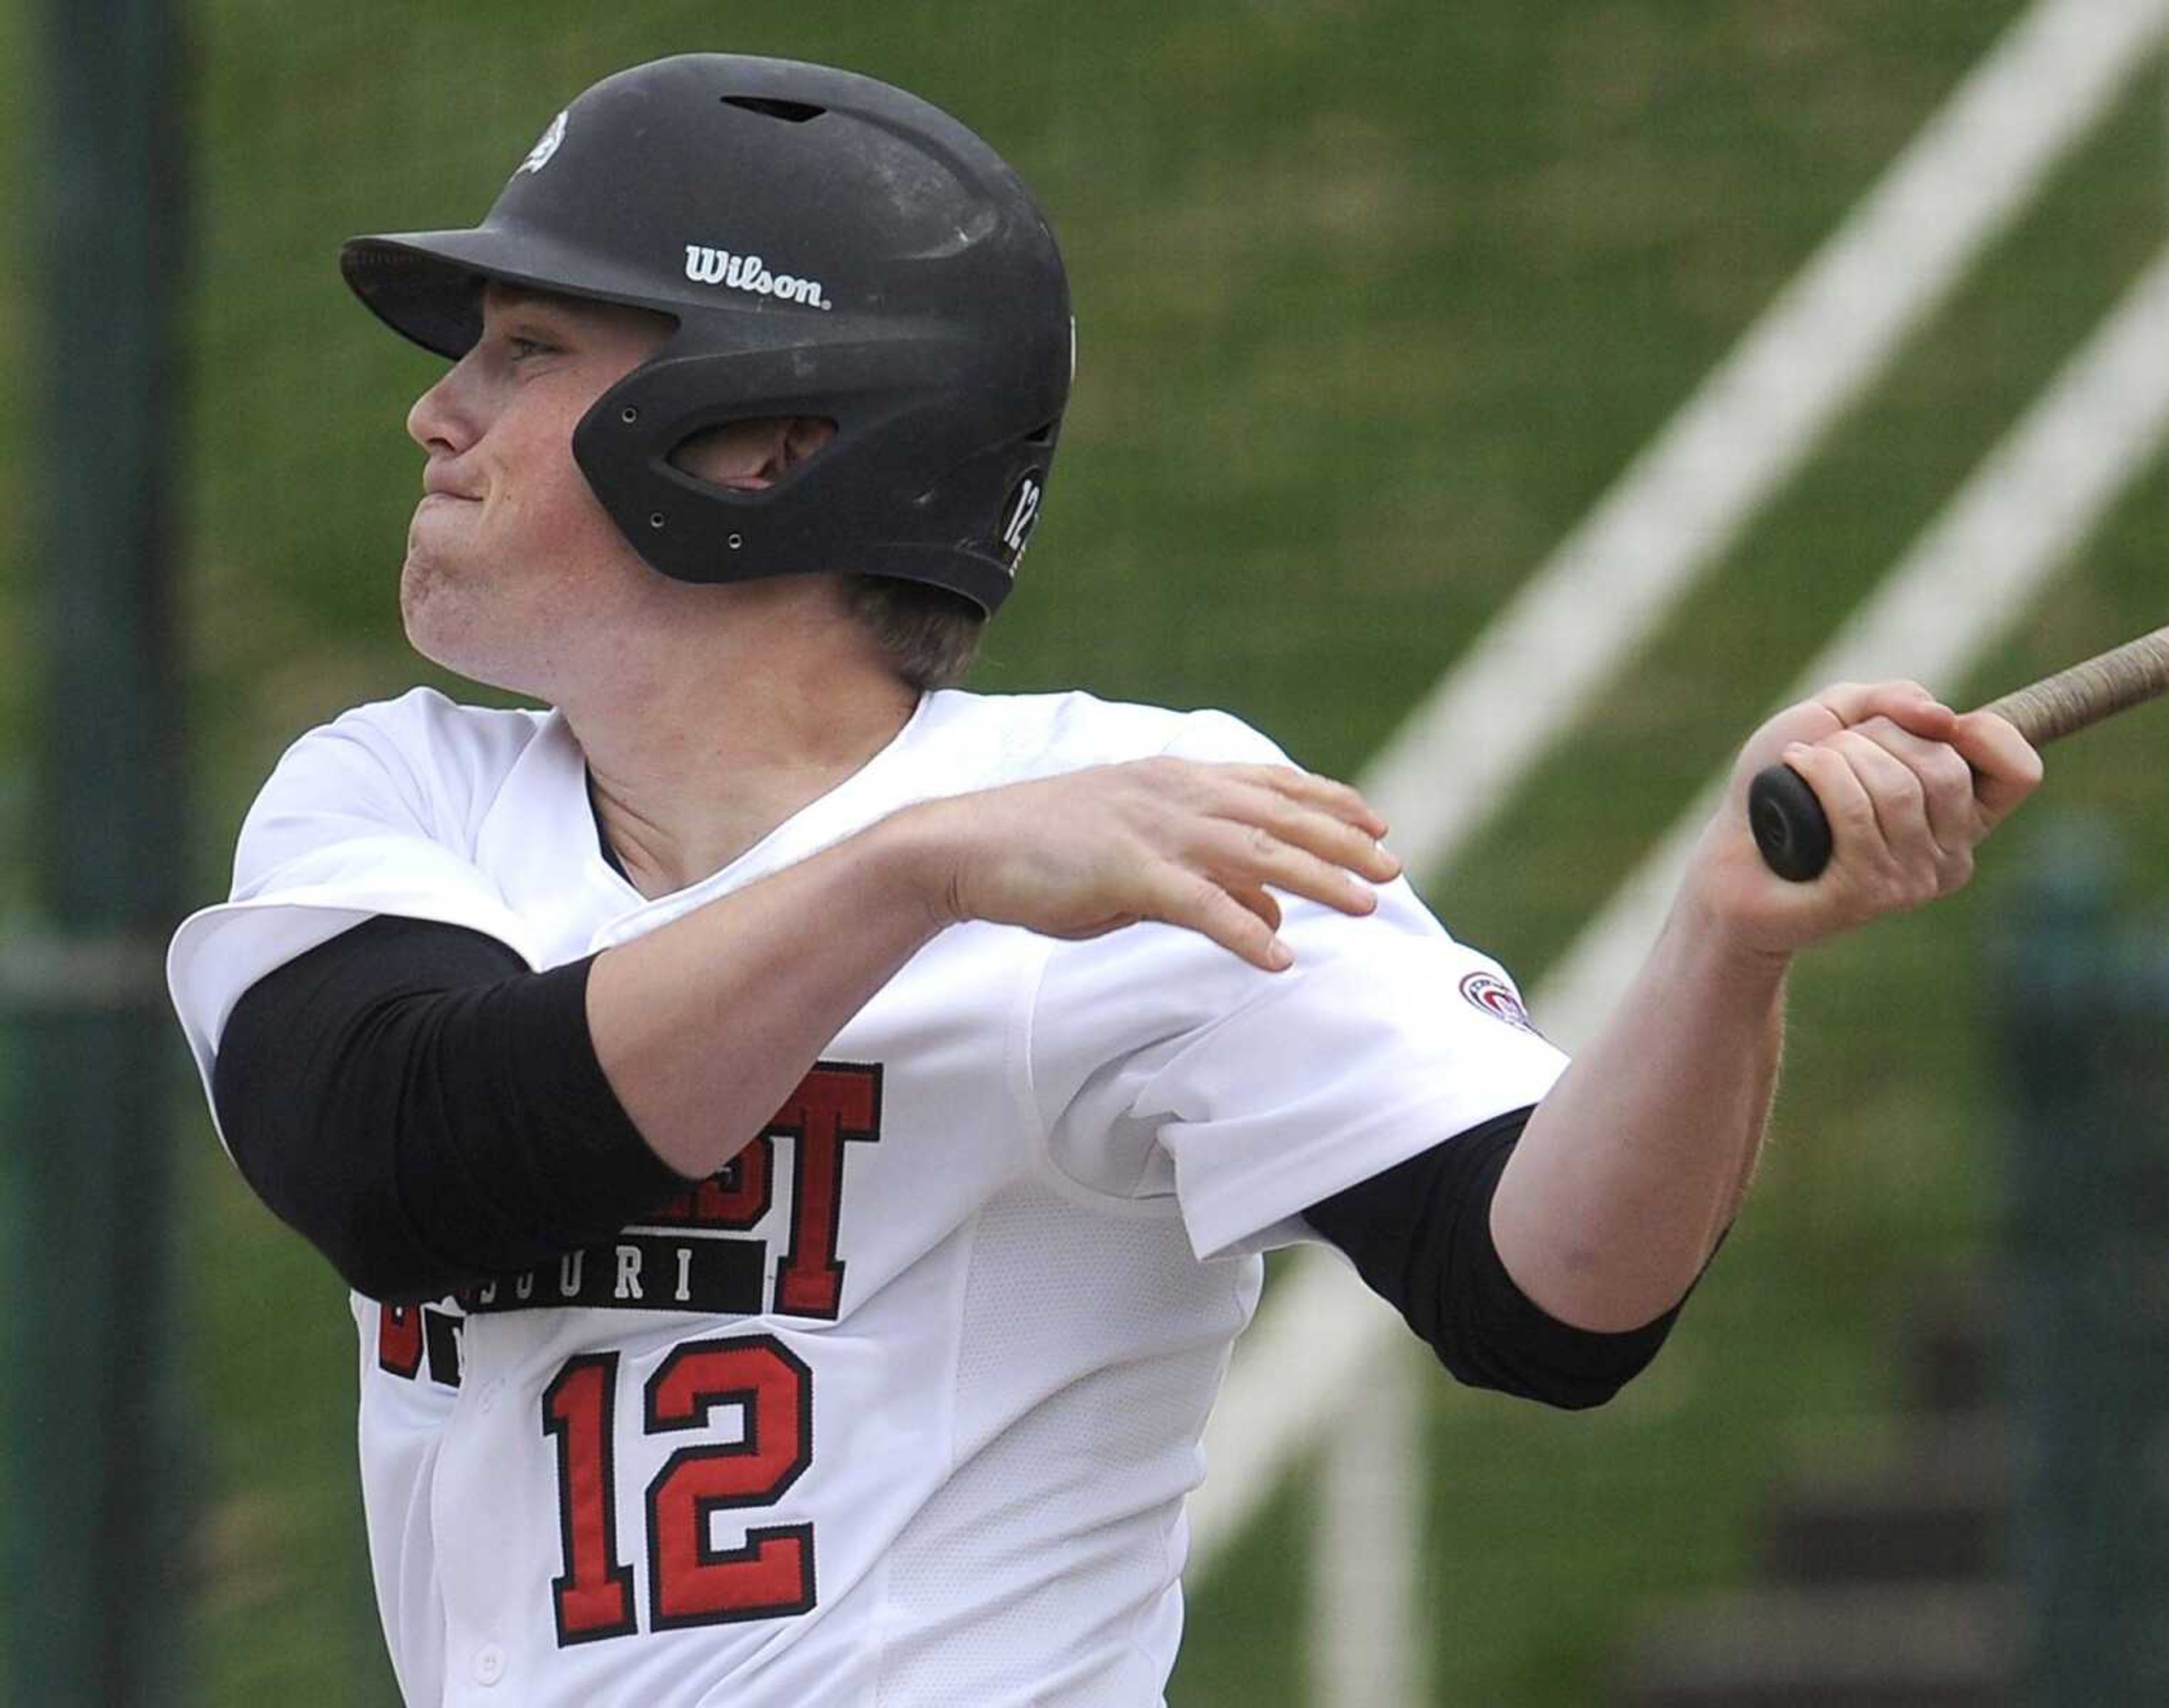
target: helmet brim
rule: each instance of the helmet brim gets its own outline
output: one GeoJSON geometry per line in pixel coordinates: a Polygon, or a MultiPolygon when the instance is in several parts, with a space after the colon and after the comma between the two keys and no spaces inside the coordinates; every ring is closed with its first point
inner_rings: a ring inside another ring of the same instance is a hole
{"type": "Polygon", "coordinates": [[[350,239],[340,248],[341,273],[358,299],[392,329],[429,351],[456,360],[472,348],[482,333],[481,297],[485,283],[494,281],[556,294],[642,307],[676,317],[673,306],[656,300],[644,279],[545,236],[487,225],[472,229],[373,235],[350,239]]]}

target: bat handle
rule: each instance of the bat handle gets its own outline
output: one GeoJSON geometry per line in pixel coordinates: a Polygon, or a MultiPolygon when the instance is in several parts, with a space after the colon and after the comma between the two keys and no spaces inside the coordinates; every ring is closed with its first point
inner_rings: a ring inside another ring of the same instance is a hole
{"type": "Polygon", "coordinates": [[[1817,878],[1827,866],[1833,849],[1830,822],[1811,787],[1791,766],[1780,763],[1765,768],[1752,779],[1747,797],[1750,827],[1767,865],[1779,877],[1804,883],[1817,878]]]}

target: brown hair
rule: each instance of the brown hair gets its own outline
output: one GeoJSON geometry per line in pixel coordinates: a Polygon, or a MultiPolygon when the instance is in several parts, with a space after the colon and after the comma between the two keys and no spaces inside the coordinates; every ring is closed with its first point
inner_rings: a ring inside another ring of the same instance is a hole
{"type": "Polygon", "coordinates": [[[975,604],[943,588],[884,577],[851,573],[843,576],[845,607],[876,641],[890,666],[909,685],[921,691],[956,685],[967,674],[977,655],[987,618],[975,604]]]}
{"type": "MultiPolygon", "coordinates": [[[[874,640],[891,668],[909,685],[919,691],[956,685],[976,659],[986,614],[962,596],[926,583],[848,572],[842,577],[844,607],[874,640]]],[[[825,417],[776,418],[721,423],[689,436],[671,455],[672,465],[705,481],[711,476],[706,462],[711,454],[736,443],[742,457],[749,450],[767,454],[759,472],[762,484],[818,455],[834,438],[837,423],[825,417]]]]}

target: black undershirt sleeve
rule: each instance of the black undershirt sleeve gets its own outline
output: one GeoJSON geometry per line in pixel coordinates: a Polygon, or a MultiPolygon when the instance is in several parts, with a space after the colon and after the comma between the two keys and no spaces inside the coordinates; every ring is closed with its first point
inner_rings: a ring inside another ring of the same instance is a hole
{"type": "MultiPolygon", "coordinates": [[[[502,943],[461,928],[384,915],[346,932],[269,974],[244,993],[226,1022],[212,1074],[221,1128],[243,1177],[264,1203],[318,1248],[358,1292],[389,1303],[426,1300],[600,1242],[683,1192],[689,1184],[654,1155],[627,1116],[595,1057],[584,1000],[592,958],[535,975],[502,943]]],[[[1304,1214],[1464,1381],[1573,1408],[1602,1403],[1656,1354],[1678,1312],[1626,1334],[1593,1333],[1557,1322],[1526,1297],[1506,1272],[1488,1232],[1490,1198],[1528,1111],[1479,1126],[1310,1207],[1304,1214]]]]}
{"type": "Polygon", "coordinates": [[[1677,1318],[1678,1306],[1644,1327],[1621,1333],[1593,1333],[1559,1322],[1528,1299],[1506,1269],[1490,1232],[1490,1210],[1495,1186],[1531,1111],[1525,1109],[1474,1128],[1310,1207],[1303,1219],[1350,1258],[1370,1288],[1393,1304],[1458,1381],[1573,1410],[1603,1404],[1655,1357],[1677,1318]]]}
{"type": "Polygon", "coordinates": [[[518,1271],[603,1239],[684,1191],[688,1184],[655,1156],[625,1113],[595,1057],[584,1000],[592,958],[535,975],[502,943],[462,928],[381,915],[273,971],[244,993],[226,1024],[211,1085],[222,1132],[243,1177],[263,1201],[321,1251],[358,1292],[388,1303],[429,1299],[491,1276],[518,1271]]]}

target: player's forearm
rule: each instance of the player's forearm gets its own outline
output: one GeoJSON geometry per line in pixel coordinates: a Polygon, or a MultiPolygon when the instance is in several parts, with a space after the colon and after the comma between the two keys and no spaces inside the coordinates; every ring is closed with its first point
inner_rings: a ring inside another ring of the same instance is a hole
{"type": "Polygon", "coordinates": [[[689,1179],[714,1173],[757,1134],[837,1033],[941,928],[925,898],[927,864],[906,813],[597,957],[587,987],[588,1015],[597,1057],[624,1109],[659,1157],[689,1179]]]}
{"type": "Polygon", "coordinates": [[[1506,1268],[1532,1300],[1563,1322],[1612,1333],[1650,1322],[1683,1296],[1740,1206],[1760,1143],[1777,1064],[1785,959],[1734,947],[1681,903],[1613,1017],[1537,1108],[1500,1182],[1492,1208],[1492,1232],[1506,1268]]]}

